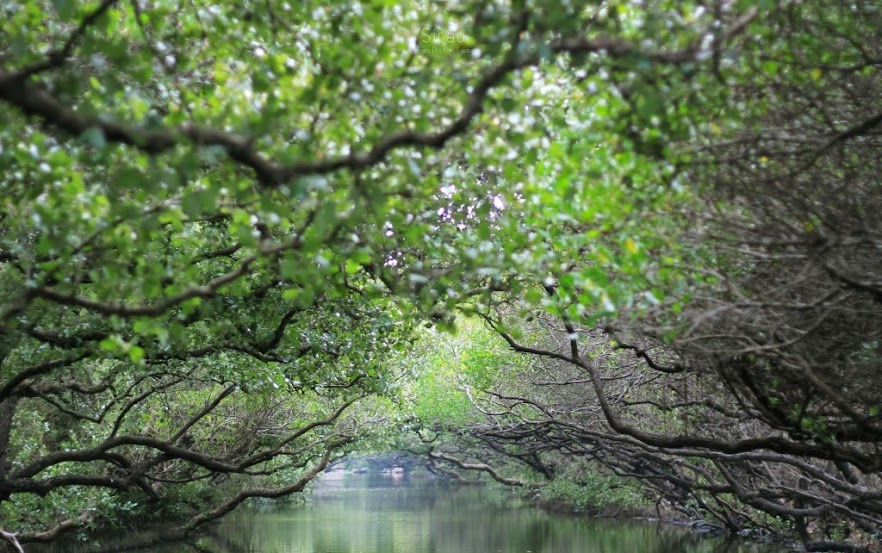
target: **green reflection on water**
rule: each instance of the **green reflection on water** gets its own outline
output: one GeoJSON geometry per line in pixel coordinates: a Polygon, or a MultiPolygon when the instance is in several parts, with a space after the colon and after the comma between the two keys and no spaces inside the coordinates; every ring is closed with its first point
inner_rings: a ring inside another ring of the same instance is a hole
{"type": "MultiPolygon", "coordinates": [[[[313,500],[305,506],[241,510],[223,519],[211,534],[200,539],[198,551],[202,553],[771,553],[782,549],[698,535],[685,529],[670,526],[552,515],[518,502],[507,501],[499,492],[472,487],[449,488],[425,478],[396,478],[380,475],[348,475],[340,480],[326,480],[319,483],[313,500]]],[[[138,550],[142,553],[193,553],[198,550],[184,544],[169,544],[138,550]]]]}
{"type": "MultiPolygon", "coordinates": [[[[238,513],[224,520],[213,537],[203,539],[200,545],[219,553],[766,553],[774,550],[755,545],[704,537],[676,528],[646,524],[557,516],[523,505],[505,505],[494,492],[476,488],[445,488],[428,479],[396,479],[380,475],[348,475],[344,479],[322,482],[314,500],[309,506],[275,510],[251,510],[238,513]]],[[[154,553],[183,553],[183,549],[157,549],[154,553]]]]}

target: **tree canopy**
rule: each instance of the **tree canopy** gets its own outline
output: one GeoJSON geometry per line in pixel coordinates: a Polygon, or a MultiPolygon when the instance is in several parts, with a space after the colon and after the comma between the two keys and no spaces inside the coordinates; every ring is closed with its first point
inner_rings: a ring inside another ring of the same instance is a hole
{"type": "Polygon", "coordinates": [[[882,7],[874,2],[706,1],[313,1],[39,0],[6,3],[0,33],[0,480],[0,528],[12,548],[150,509],[176,521],[181,537],[252,497],[278,497],[300,491],[335,458],[397,424],[414,430],[419,449],[438,471],[477,470],[507,484],[530,488],[592,467],[607,477],[638,478],[654,500],[736,530],[748,525],[795,533],[811,551],[877,547],[880,526],[880,361],[878,184],[882,7]],[[467,332],[447,339],[424,327],[467,332]]]}

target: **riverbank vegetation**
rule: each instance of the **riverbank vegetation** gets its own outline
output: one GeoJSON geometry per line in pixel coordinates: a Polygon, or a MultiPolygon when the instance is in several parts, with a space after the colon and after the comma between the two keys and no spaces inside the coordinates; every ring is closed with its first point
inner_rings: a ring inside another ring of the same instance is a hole
{"type": "Polygon", "coordinates": [[[599,495],[703,519],[724,529],[786,535],[810,551],[879,551],[882,528],[882,285],[880,168],[882,8],[877,2],[715,1],[235,2],[156,0],[57,0],[6,3],[0,38],[0,531],[10,550],[145,517],[170,522],[169,535],[185,537],[251,498],[296,494],[333,461],[354,449],[402,447],[421,453],[432,470],[455,479],[490,478],[547,499],[567,498],[596,513],[599,495]]]}

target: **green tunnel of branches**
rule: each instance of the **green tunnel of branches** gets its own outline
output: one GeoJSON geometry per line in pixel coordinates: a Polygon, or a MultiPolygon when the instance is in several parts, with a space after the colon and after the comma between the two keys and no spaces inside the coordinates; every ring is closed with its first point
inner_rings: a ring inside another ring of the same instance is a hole
{"type": "Polygon", "coordinates": [[[704,520],[728,531],[786,537],[809,551],[879,551],[882,531],[882,230],[880,226],[882,7],[878,2],[763,1],[328,1],[57,0],[4,3],[0,35],[0,545],[15,551],[147,517],[169,524],[169,536],[185,538],[254,497],[277,498],[302,492],[320,472],[351,452],[407,448],[439,475],[456,480],[493,479],[535,499],[601,482],[633,494],[621,502],[662,515],[704,520]]]}

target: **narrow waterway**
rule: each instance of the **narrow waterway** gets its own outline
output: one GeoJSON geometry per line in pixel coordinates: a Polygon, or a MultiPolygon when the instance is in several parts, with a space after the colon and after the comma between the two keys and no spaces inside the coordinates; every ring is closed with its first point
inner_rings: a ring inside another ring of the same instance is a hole
{"type": "MultiPolygon", "coordinates": [[[[642,523],[601,520],[549,514],[527,505],[514,503],[496,491],[470,487],[448,488],[431,479],[368,475],[347,475],[342,479],[321,481],[309,505],[278,508],[253,508],[238,512],[224,519],[213,535],[199,541],[203,550],[215,553],[770,553],[782,551],[776,548],[700,535],[681,528],[642,523]]],[[[151,548],[148,553],[192,553],[193,549],[182,545],[151,548]]]]}
{"type": "MultiPolygon", "coordinates": [[[[199,539],[196,547],[182,543],[161,544],[136,551],[140,553],[782,553],[783,548],[699,534],[678,526],[551,514],[514,499],[503,491],[474,487],[449,487],[434,479],[398,475],[348,474],[340,478],[319,481],[311,500],[305,505],[269,505],[241,509],[226,517],[199,539]]],[[[87,553],[94,549],[85,543],[48,548],[49,553],[87,553]]],[[[118,549],[136,536],[127,533],[108,536],[103,548],[118,549]]]]}

